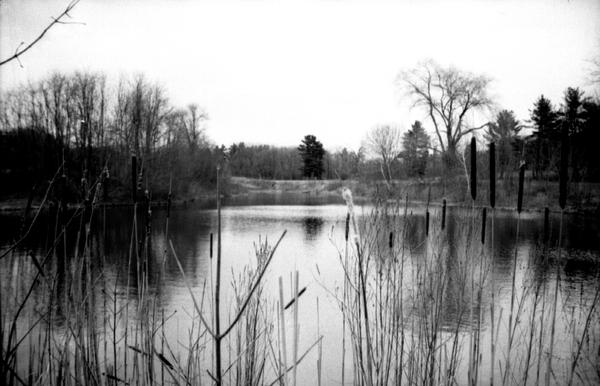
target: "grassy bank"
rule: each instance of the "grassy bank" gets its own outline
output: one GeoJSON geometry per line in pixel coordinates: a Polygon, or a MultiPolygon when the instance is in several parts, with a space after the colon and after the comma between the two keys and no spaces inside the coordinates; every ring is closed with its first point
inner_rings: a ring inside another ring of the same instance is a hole
{"type": "MultiPolygon", "coordinates": [[[[445,199],[449,205],[471,207],[472,201],[464,177],[459,177],[445,182],[440,179],[406,180],[395,180],[389,185],[381,181],[341,180],[268,180],[239,177],[231,177],[228,193],[232,195],[258,194],[265,193],[273,194],[300,193],[316,196],[340,196],[342,189],[347,188],[352,191],[355,199],[364,200],[370,200],[384,193],[391,193],[391,197],[402,198],[408,197],[409,202],[439,205],[445,199]]],[[[543,210],[546,206],[553,210],[558,210],[558,181],[542,181],[529,179],[525,182],[523,199],[528,210],[543,210]]],[[[567,212],[598,212],[600,208],[600,183],[570,183],[567,212]]],[[[496,201],[498,209],[515,209],[517,201],[517,179],[505,179],[497,182],[497,195],[496,201]]],[[[489,181],[481,181],[476,206],[484,206],[489,194],[487,187],[489,181]]]]}
{"type": "MultiPolygon", "coordinates": [[[[272,195],[299,194],[311,197],[341,197],[341,193],[344,188],[350,189],[358,201],[367,202],[382,194],[403,199],[408,196],[409,202],[439,206],[445,198],[449,206],[470,207],[472,203],[464,177],[458,177],[453,180],[444,182],[440,179],[427,179],[395,180],[389,185],[383,181],[343,180],[279,180],[257,179],[242,177],[231,177],[224,181],[223,195],[231,197],[266,194],[272,195]]],[[[553,211],[558,211],[558,181],[543,181],[527,179],[524,188],[524,200],[527,211],[542,211],[547,206],[553,211]]],[[[600,183],[582,183],[570,183],[566,212],[575,213],[600,213],[600,183]]],[[[215,189],[193,184],[189,194],[173,197],[172,206],[200,205],[214,202],[215,189]]],[[[497,209],[511,210],[515,208],[517,201],[516,191],[517,185],[516,179],[505,179],[497,182],[497,209]]],[[[0,212],[25,210],[28,203],[28,197],[13,197],[0,200],[0,212]]],[[[119,194],[109,200],[109,206],[131,205],[130,198],[125,192],[115,192],[119,194]]],[[[481,181],[476,206],[483,206],[488,196],[487,181],[481,181]]],[[[163,198],[152,200],[154,206],[167,206],[167,201],[163,198]]],[[[31,201],[31,208],[36,209],[41,203],[41,197],[31,201]]]]}

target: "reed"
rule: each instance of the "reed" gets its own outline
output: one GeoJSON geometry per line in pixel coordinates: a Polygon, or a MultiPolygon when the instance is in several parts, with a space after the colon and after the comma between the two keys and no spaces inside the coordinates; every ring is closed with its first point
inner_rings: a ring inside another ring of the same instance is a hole
{"type": "Polygon", "coordinates": [[[517,206],[517,211],[519,215],[522,211],[523,205],[523,201],[524,181],[525,169],[525,165],[526,164],[522,163],[519,168],[518,185],[517,206]]]}
{"type": "Polygon", "coordinates": [[[287,384],[287,372],[285,371],[288,367],[287,356],[286,329],[284,306],[284,301],[283,280],[281,276],[279,278],[279,320],[280,324],[279,331],[281,342],[281,352],[280,356],[281,360],[281,367],[283,370],[279,372],[279,379],[284,385],[287,384]]]}
{"type": "MultiPolygon", "coordinates": [[[[477,372],[474,366],[477,360],[476,355],[478,344],[478,335],[472,323],[474,308],[473,299],[475,291],[474,269],[475,261],[471,258],[469,262],[470,270],[470,297],[469,318],[471,325],[471,329],[469,339],[469,357],[468,361],[469,365],[468,374],[469,380],[469,384],[477,384],[477,372]]],[[[474,232],[475,226],[475,207],[477,196],[477,154],[475,137],[472,137],[470,144],[470,178],[469,183],[472,202],[471,219],[470,233],[474,232]]]]}
{"type": "Polygon", "coordinates": [[[491,244],[491,259],[490,257],[491,285],[490,326],[490,385],[493,386],[494,382],[495,364],[495,350],[496,346],[495,341],[495,294],[496,296],[494,273],[495,247],[494,243],[495,231],[495,214],[496,192],[496,165],[495,142],[489,143],[489,204],[492,210],[491,219],[491,230],[490,234],[491,244]]]}
{"type": "Polygon", "coordinates": [[[489,156],[489,204],[491,208],[495,208],[496,192],[496,162],[495,145],[494,141],[489,144],[488,158],[489,156]]]}
{"type": "MultiPolygon", "coordinates": [[[[341,380],[343,386],[345,383],[345,371],[346,349],[346,318],[342,318],[342,357],[341,376],[341,380]]],[[[348,267],[348,246],[349,242],[350,222],[350,212],[348,211],[346,216],[345,225],[344,240],[345,244],[344,249],[344,262],[343,260],[344,267],[348,267]]],[[[344,309],[349,300],[348,295],[348,276],[345,271],[343,283],[342,306],[344,309]]],[[[343,309],[341,313],[344,313],[343,309]]]]}
{"type": "Polygon", "coordinates": [[[558,248],[558,258],[555,264],[556,266],[554,294],[553,303],[549,351],[547,365],[545,382],[546,386],[550,385],[550,373],[552,369],[552,363],[554,348],[556,321],[556,313],[558,298],[562,251],[563,224],[564,212],[566,206],[567,196],[568,172],[569,141],[568,134],[568,128],[564,124],[561,134],[561,153],[559,177],[559,200],[560,214],[558,248]]]}
{"type": "MultiPolygon", "coordinates": [[[[506,365],[503,377],[503,385],[507,382],[511,373],[511,353],[513,346],[517,326],[519,321],[520,307],[515,311],[516,291],[516,278],[518,259],[517,261],[518,251],[516,247],[513,254],[511,281],[511,292],[508,329],[507,334],[507,354],[506,365]]],[[[519,237],[523,200],[524,180],[525,168],[525,164],[521,163],[519,170],[519,178],[517,200],[517,223],[515,239],[518,241],[519,237]]]]}
{"type": "Polygon", "coordinates": [[[215,375],[216,384],[220,386],[222,382],[222,360],[221,341],[220,314],[221,310],[220,305],[221,268],[221,209],[220,205],[221,201],[220,180],[221,179],[220,170],[220,166],[217,166],[217,188],[216,192],[217,196],[217,255],[216,268],[215,287],[214,294],[215,298],[214,303],[214,318],[215,322],[214,327],[215,333],[214,337],[215,353],[215,375]]]}

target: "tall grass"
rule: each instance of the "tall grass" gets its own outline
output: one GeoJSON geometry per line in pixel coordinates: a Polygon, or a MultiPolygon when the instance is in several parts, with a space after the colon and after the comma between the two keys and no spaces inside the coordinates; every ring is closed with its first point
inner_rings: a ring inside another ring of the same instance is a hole
{"type": "MultiPolygon", "coordinates": [[[[558,300],[561,264],[560,240],[554,280],[556,287],[552,297],[547,295],[546,289],[547,275],[538,279],[534,270],[546,256],[549,235],[544,236],[542,248],[534,248],[528,257],[521,256],[518,249],[523,208],[525,165],[520,166],[516,208],[516,243],[511,257],[509,286],[498,287],[494,277],[496,253],[495,238],[495,148],[492,144],[490,148],[490,187],[491,229],[487,235],[487,207],[482,208],[480,217],[475,210],[477,178],[474,173],[468,178],[474,209],[447,222],[445,201],[436,221],[431,222],[427,205],[423,230],[418,230],[408,213],[408,203],[385,198],[377,201],[369,213],[358,220],[350,191],[343,192],[351,225],[346,227],[345,239],[353,241],[344,245],[340,260],[344,274],[344,293],[338,300],[350,341],[354,366],[354,384],[364,385],[401,384],[537,384],[544,379],[547,384],[594,384],[600,381],[600,373],[594,372],[598,358],[598,328],[591,328],[600,322],[597,296],[578,302],[579,317],[572,312],[570,316],[558,300]],[[558,335],[562,342],[571,335],[571,348],[561,345],[558,363],[553,351],[558,335]],[[559,322],[558,315],[568,316],[567,323],[559,322]],[[580,354],[587,351],[587,359],[582,362],[580,354]],[[522,271],[524,257],[526,272],[522,271]],[[488,236],[491,244],[485,247],[488,236]]],[[[598,293],[600,283],[596,283],[594,294],[598,293]]]]}
{"type": "MultiPolygon", "coordinates": [[[[3,268],[11,272],[11,280],[0,285],[0,341],[2,345],[0,368],[0,384],[50,384],[55,385],[98,384],[103,385],[132,384],[180,384],[225,383],[239,385],[281,383],[277,374],[285,374],[295,368],[306,355],[296,356],[290,368],[271,363],[281,349],[273,343],[274,325],[271,314],[272,303],[263,290],[264,276],[285,233],[273,245],[260,239],[255,248],[256,264],[242,268],[235,276],[232,284],[234,293],[233,314],[223,313],[229,321],[220,332],[211,325],[210,293],[214,293],[217,312],[219,291],[206,291],[214,283],[205,281],[199,293],[190,285],[172,244],[162,249],[157,257],[151,238],[152,207],[150,193],[146,191],[142,200],[136,192],[140,185],[134,183],[139,172],[134,156],[132,162],[132,193],[133,211],[130,242],[125,272],[112,271],[106,263],[106,237],[102,238],[101,232],[106,230],[106,219],[102,217],[103,228],[98,229],[97,216],[107,216],[100,198],[107,195],[102,190],[103,175],[87,187],[84,201],[74,210],[69,210],[62,199],[55,211],[49,248],[41,261],[34,252],[23,254],[19,248],[30,232],[41,225],[35,223],[39,218],[47,197],[60,192],[61,168],[50,182],[42,206],[15,243],[2,252],[3,268]],[[175,314],[167,314],[160,304],[161,294],[149,283],[164,279],[166,266],[174,263],[179,267],[182,279],[188,288],[193,308],[188,310],[191,323],[187,335],[187,341],[173,340],[171,331],[176,327],[175,314]],[[228,361],[223,360],[211,368],[209,359],[223,341],[227,340],[228,361]]],[[[163,237],[165,241],[170,238],[168,222],[172,208],[168,205],[163,237]]],[[[219,222],[217,232],[217,261],[221,258],[221,235],[219,222]]],[[[214,286],[221,284],[218,274],[214,286]]],[[[299,302],[296,291],[296,309],[299,302]]]]}
{"type": "MultiPolygon", "coordinates": [[[[316,382],[339,381],[321,359],[323,341],[319,331],[311,346],[301,348],[299,336],[306,314],[298,271],[291,272],[288,284],[279,276],[277,297],[271,299],[265,285],[266,275],[285,232],[272,244],[260,238],[255,246],[253,263],[232,271],[232,301],[223,299],[222,261],[231,257],[222,254],[221,213],[220,188],[217,192],[217,224],[210,234],[208,257],[210,277],[194,286],[170,239],[168,205],[163,235],[164,243],[158,252],[153,246],[151,193],[140,191],[138,162],[132,157],[132,193],[133,211],[129,249],[125,254],[128,270],[111,271],[105,244],[95,237],[98,215],[106,225],[101,176],[87,187],[86,200],[74,210],[67,210],[65,199],[60,200],[54,213],[52,231],[47,252],[22,254],[22,245],[40,217],[38,210],[13,244],[1,254],[3,266],[12,273],[11,280],[0,284],[1,385],[36,384],[64,385],[177,384],[287,385],[300,383],[299,365],[315,347],[317,353],[316,382]],[[161,295],[151,282],[164,279],[168,266],[176,267],[192,306],[181,314],[169,313],[161,303],[161,295]],[[190,321],[183,340],[172,337],[179,317],[190,321]],[[213,231],[216,235],[216,252],[213,257],[213,231]]],[[[495,148],[490,146],[490,226],[487,230],[488,207],[476,207],[477,181],[475,166],[469,179],[472,202],[471,211],[453,211],[445,202],[438,210],[427,204],[423,220],[416,221],[406,196],[396,199],[379,197],[366,215],[358,215],[350,191],[343,191],[347,212],[339,259],[344,283],[336,297],[342,318],[341,383],[362,385],[549,384],[597,384],[600,380],[600,286],[597,279],[592,295],[569,300],[577,290],[561,287],[563,235],[562,213],[566,204],[566,175],[561,174],[561,220],[557,240],[551,235],[549,210],[545,213],[542,244],[525,256],[518,250],[524,191],[525,166],[520,169],[517,195],[515,246],[505,267],[510,275],[509,285],[499,285],[495,279],[497,255],[495,233],[495,148]],[[546,283],[553,279],[554,291],[547,291],[546,283]]],[[[61,170],[48,185],[47,197],[60,193],[61,170]]],[[[321,325],[320,304],[315,315],[321,325]]]]}

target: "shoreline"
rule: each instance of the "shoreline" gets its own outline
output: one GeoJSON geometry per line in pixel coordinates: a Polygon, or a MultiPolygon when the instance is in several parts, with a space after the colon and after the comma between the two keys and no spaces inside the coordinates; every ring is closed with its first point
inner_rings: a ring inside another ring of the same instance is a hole
{"type": "MultiPolygon", "coordinates": [[[[344,205],[341,193],[344,188],[350,189],[354,199],[357,203],[363,203],[370,200],[375,196],[377,189],[384,186],[380,180],[368,183],[355,180],[265,180],[242,177],[231,177],[229,181],[229,189],[223,197],[227,200],[233,200],[264,195],[281,197],[286,195],[297,196],[319,199],[332,199],[339,196],[340,205],[344,205]]],[[[430,194],[429,189],[437,189],[438,181],[432,181],[403,180],[393,182],[393,188],[416,198],[407,200],[410,206],[419,206],[442,207],[443,198],[435,197],[428,200],[415,197],[426,197],[430,194]]],[[[175,209],[193,206],[210,206],[211,201],[215,201],[214,192],[208,192],[199,196],[174,199],[171,203],[171,207],[175,209]]],[[[599,189],[594,186],[594,197],[599,203],[572,205],[565,208],[564,213],[571,214],[593,215],[600,213],[600,184],[593,184],[598,185],[599,189]]],[[[558,201],[551,198],[540,199],[540,192],[526,192],[524,199],[524,207],[522,212],[529,213],[543,212],[546,206],[540,205],[540,201],[558,201]],[[528,208],[527,201],[533,202],[528,208]]],[[[22,197],[0,199],[0,214],[24,211],[27,207],[27,197],[22,197]]],[[[448,208],[458,208],[469,209],[473,207],[471,199],[463,200],[452,198],[461,192],[450,192],[446,198],[448,208]]],[[[105,203],[98,203],[96,207],[126,208],[134,205],[130,200],[116,200],[105,203]]],[[[506,205],[507,199],[497,199],[495,210],[503,212],[516,211],[516,199],[514,206],[506,205]]],[[[151,201],[152,207],[165,208],[169,205],[165,199],[151,201]]],[[[475,202],[475,209],[490,208],[485,202],[475,202]]],[[[560,213],[559,205],[555,204],[548,207],[551,213],[560,213]]],[[[38,210],[41,202],[35,199],[31,206],[30,211],[38,210]]],[[[81,208],[82,204],[69,204],[69,208],[81,208]]],[[[479,197],[484,197],[486,192],[482,191],[479,197]]],[[[502,197],[502,191],[497,197],[502,197]]]]}

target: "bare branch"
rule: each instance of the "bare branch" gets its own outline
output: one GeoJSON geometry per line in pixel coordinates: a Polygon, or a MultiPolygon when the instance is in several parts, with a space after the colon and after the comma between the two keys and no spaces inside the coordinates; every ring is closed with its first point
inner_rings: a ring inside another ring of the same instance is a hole
{"type": "MultiPolygon", "coordinates": [[[[487,88],[490,81],[487,77],[470,73],[451,67],[443,67],[432,61],[421,62],[416,68],[401,74],[402,82],[413,102],[413,107],[422,106],[427,111],[435,129],[436,134],[443,153],[449,152],[455,153],[460,141],[467,134],[479,129],[475,128],[464,130],[465,118],[469,111],[482,110],[487,108],[492,104],[487,94],[487,88]]],[[[484,124],[481,128],[488,124],[484,124]]]]}
{"type": "Polygon", "coordinates": [[[4,60],[0,61],[0,66],[1,66],[14,60],[18,61],[21,67],[24,67],[18,58],[39,42],[52,27],[57,24],[83,24],[85,23],[71,22],[66,22],[61,19],[66,17],[70,17],[69,12],[78,4],[80,0],[72,0],[67,6],[63,12],[57,17],[52,17],[52,21],[33,41],[23,48],[21,48],[25,43],[23,42],[18,46],[13,55],[4,60]]]}
{"type": "Polygon", "coordinates": [[[478,130],[483,129],[483,128],[488,126],[492,122],[487,122],[483,124],[483,125],[471,128],[468,129],[462,132],[463,136],[478,130]]]}
{"type": "Polygon", "coordinates": [[[380,165],[382,176],[388,184],[391,180],[392,175],[391,170],[391,164],[397,157],[400,152],[400,148],[401,140],[400,131],[397,127],[389,125],[379,125],[369,131],[366,137],[366,145],[370,152],[377,155],[380,159],[380,165]]]}

